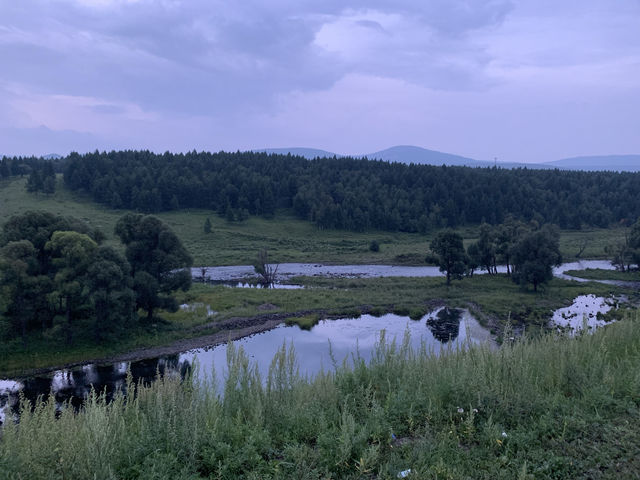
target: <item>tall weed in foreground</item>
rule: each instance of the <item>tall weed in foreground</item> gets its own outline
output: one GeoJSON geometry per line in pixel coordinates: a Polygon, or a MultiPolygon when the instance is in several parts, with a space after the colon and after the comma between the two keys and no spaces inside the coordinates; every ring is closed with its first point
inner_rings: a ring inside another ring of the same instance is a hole
{"type": "Polygon", "coordinates": [[[310,380],[299,376],[294,350],[283,345],[274,358],[266,379],[262,379],[241,349],[229,346],[223,394],[218,393],[216,378],[209,381],[165,377],[150,385],[128,385],[129,396],[109,403],[98,393],[92,395],[79,413],[67,407],[57,416],[52,398],[32,406],[23,404],[19,423],[4,426],[0,443],[0,477],[5,478],[372,478],[395,478],[398,472],[410,468],[412,478],[634,478],[640,470],[640,323],[637,316],[630,317],[597,332],[572,338],[551,334],[534,339],[506,340],[497,352],[481,346],[461,350],[445,349],[436,356],[425,347],[411,349],[408,337],[392,343],[382,334],[374,356],[367,360],[358,356],[310,380]]]}

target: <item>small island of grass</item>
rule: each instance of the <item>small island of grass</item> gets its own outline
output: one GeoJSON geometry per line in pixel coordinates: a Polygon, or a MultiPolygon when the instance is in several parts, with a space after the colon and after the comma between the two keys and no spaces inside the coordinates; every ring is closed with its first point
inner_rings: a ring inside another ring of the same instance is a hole
{"type": "Polygon", "coordinates": [[[619,270],[612,270],[593,268],[588,268],[583,270],[570,270],[563,272],[567,275],[574,277],[591,280],[612,280],[619,281],[640,282],[640,270],[627,271],[623,272],[619,270]]]}

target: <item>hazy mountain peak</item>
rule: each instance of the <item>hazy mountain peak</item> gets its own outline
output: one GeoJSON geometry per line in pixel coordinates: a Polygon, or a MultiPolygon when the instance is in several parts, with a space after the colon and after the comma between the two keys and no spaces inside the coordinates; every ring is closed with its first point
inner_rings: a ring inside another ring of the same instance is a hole
{"type": "MultiPolygon", "coordinates": [[[[428,149],[412,145],[397,145],[389,148],[371,153],[364,154],[348,155],[355,158],[363,158],[410,164],[416,164],[481,167],[490,167],[495,165],[502,168],[539,168],[548,169],[553,168],[583,170],[606,170],[629,171],[640,171],[640,155],[606,155],[573,157],[549,162],[533,163],[524,163],[478,160],[458,155],[428,149]]],[[[324,150],[304,147],[296,147],[294,148],[276,148],[253,150],[270,153],[299,155],[309,159],[320,157],[341,157],[346,156],[324,150]]]]}
{"type": "Polygon", "coordinates": [[[640,155],[635,155],[604,155],[584,156],[572,157],[544,163],[547,165],[559,168],[603,171],[607,170],[612,171],[640,171],[640,155]]]}
{"type": "Polygon", "coordinates": [[[432,150],[410,145],[398,145],[387,149],[363,155],[370,159],[377,159],[395,162],[420,164],[443,165],[470,166],[490,166],[491,162],[480,161],[462,156],[432,150]]]}

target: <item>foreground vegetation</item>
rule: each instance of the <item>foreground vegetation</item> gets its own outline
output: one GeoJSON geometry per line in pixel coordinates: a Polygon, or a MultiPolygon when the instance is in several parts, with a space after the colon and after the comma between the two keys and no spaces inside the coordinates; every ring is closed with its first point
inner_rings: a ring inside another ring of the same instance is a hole
{"type": "Polygon", "coordinates": [[[175,479],[354,478],[389,479],[410,468],[409,478],[434,479],[579,479],[635,478],[640,470],[640,323],[637,314],[597,332],[573,338],[550,336],[504,343],[499,351],[478,347],[434,357],[403,345],[382,344],[368,366],[360,359],[353,369],[345,367],[307,381],[296,374],[294,354],[282,350],[274,359],[268,378],[261,380],[242,352],[229,349],[227,378],[217,380],[224,385],[224,395],[218,396],[210,385],[170,378],[137,388],[136,396],[107,404],[102,396],[92,397],[78,414],[68,407],[57,419],[53,399],[32,409],[25,404],[19,423],[5,425],[0,440],[0,475],[4,478],[114,478],[175,479]]]}
{"type": "Polygon", "coordinates": [[[259,317],[269,314],[295,315],[302,311],[311,316],[299,321],[309,323],[311,318],[318,319],[324,315],[355,316],[363,312],[378,314],[390,312],[419,318],[436,306],[445,303],[453,307],[469,308],[479,320],[496,334],[500,334],[507,319],[518,329],[525,328],[533,334],[544,328],[553,310],[570,304],[576,296],[591,293],[598,295],[630,293],[628,289],[593,283],[587,284],[554,279],[540,292],[525,291],[504,275],[476,275],[447,287],[444,278],[394,278],[360,279],[300,278],[292,281],[314,288],[289,290],[281,289],[246,289],[196,284],[188,292],[176,292],[176,301],[199,306],[192,311],[183,310],[173,313],[161,311],[159,320],[151,324],[144,323],[128,330],[127,335],[112,343],[96,344],[90,335],[77,336],[72,347],[38,334],[32,334],[25,347],[18,339],[0,345],[0,375],[25,374],[36,368],[48,368],[86,360],[108,357],[138,348],[164,345],[180,339],[194,337],[216,332],[221,321],[237,317],[259,317]],[[206,306],[216,311],[215,315],[209,317],[206,306]]]}

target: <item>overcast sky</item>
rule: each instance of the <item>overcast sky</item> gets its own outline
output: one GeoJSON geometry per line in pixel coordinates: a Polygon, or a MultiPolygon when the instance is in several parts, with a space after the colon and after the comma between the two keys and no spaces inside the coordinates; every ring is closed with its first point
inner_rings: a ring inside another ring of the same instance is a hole
{"type": "Polygon", "coordinates": [[[290,0],[0,0],[0,154],[40,154],[101,149],[144,148],[156,151],[221,150],[306,146],[345,154],[368,153],[404,143],[476,158],[509,161],[546,161],[580,155],[640,153],[640,0],[290,0]]]}

